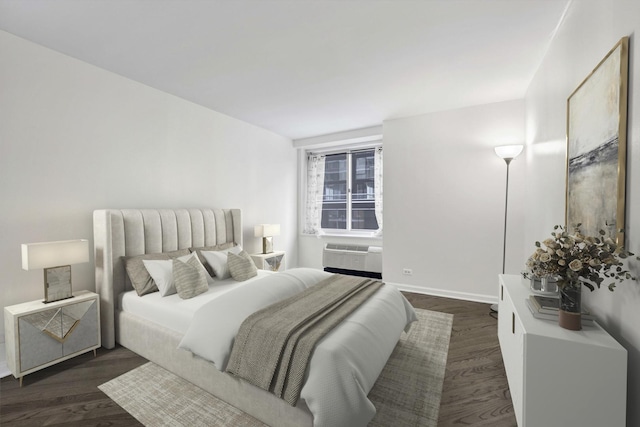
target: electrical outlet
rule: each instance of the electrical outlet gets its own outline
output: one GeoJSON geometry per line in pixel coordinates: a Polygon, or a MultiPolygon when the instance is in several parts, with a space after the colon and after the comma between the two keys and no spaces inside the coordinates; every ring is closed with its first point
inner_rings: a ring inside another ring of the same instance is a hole
{"type": "Polygon", "coordinates": [[[413,273],[412,269],[408,268],[403,268],[402,274],[405,275],[411,276],[413,273]]]}

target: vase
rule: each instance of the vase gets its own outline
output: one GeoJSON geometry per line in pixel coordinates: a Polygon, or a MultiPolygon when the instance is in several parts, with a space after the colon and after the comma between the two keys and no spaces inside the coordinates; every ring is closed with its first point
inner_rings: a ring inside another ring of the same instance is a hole
{"type": "Polygon", "coordinates": [[[569,330],[581,330],[581,284],[579,283],[568,283],[560,287],[559,292],[559,326],[569,330]]]}
{"type": "Polygon", "coordinates": [[[533,293],[541,295],[558,295],[558,286],[557,281],[555,277],[543,277],[531,276],[530,281],[530,288],[533,293]]]}

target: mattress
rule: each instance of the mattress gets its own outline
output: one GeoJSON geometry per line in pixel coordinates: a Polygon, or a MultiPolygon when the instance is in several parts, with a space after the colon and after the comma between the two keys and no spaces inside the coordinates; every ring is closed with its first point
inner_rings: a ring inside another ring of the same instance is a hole
{"type": "Polygon", "coordinates": [[[222,280],[216,279],[214,283],[210,285],[208,291],[190,299],[181,299],[178,294],[162,297],[159,292],[138,296],[135,290],[122,293],[118,298],[118,306],[122,311],[130,313],[182,334],[186,333],[194,314],[200,307],[233,289],[245,286],[249,283],[276,273],[266,270],[258,270],[258,275],[241,283],[231,278],[222,280]]]}

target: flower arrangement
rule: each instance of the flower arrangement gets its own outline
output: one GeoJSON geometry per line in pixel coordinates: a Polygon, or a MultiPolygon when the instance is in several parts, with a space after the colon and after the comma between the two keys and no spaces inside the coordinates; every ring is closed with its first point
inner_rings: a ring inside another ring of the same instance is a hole
{"type": "Polygon", "coordinates": [[[634,255],[615,243],[610,237],[605,237],[606,233],[601,230],[598,237],[587,236],[581,235],[579,223],[575,228],[573,234],[568,233],[566,227],[559,225],[555,225],[551,237],[541,242],[535,241],[536,250],[525,263],[529,271],[525,276],[529,274],[539,277],[555,277],[559,287],[583,284],[592,291],[601,286],[605,279],[613,280],[607,285],[610,291],[614,290],[616,283],[625,280],[636,280],[628,270],[624,269],[622,260],[634,255]]]}

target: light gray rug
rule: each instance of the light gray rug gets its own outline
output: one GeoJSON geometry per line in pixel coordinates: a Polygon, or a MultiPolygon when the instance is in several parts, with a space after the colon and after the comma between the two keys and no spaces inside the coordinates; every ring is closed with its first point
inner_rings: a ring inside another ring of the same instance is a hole
{"type": "MultiPolygon", "coordinates": [[[[377,410],[376,416],[369,426],[437,426],[439,408],[453,318],[453,315],[426,310],[416,309],[419,321],[414,324],[409,333],[403,335],[369,395],[377,410]]],[[[150,362],[99,386],[102,391],[143,424],[150,427],[163,426],[265,426],[261,422],[160,367],[150,362]]]]}

